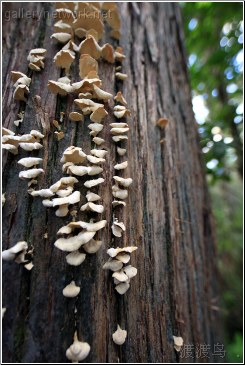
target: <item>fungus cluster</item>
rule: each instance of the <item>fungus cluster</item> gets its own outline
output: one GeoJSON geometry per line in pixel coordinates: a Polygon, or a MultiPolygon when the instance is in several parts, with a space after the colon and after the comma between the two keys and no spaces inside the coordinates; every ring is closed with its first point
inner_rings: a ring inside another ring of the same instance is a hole
{"type": "Polygon", "coordinates": [[[30,51],[27,58],[27,61],[29,61],[28,68],[34,71],[40,72],[43,68],[44,70],[44,64],[45,56],[47,52],[47,50],[42,48],[31,49],[30,51]]]}
{"type": "Polygon", "coordinates": [[[24,73],[17,71],[11,71],[11,76],[12,80],[14,83],[14,89],[13,98],[16,100],[22,101],[26,102],[26,97],[29,93],[29,87],[31,82],[31,78],[27,77],[24,73]]]}
{"type": "Polygon", "coordinates": [[[3,251],[2,254],[2,258],[4,261],[11,262],[15,262],[18,264],[24,264],[24,266],[27,270],[31,270],[33,266],[32,259],[33,250],[32,248],[28,248],[28,245],[26,241],[20,241],[15,244],[15,245],[8,249],[3,251]]]}
{"type": "Polygon", "coordinates": [[[106,251],[110,257],[108,261],[104,264],[103,269],[105,270],[109,270],[113,271],[112,277],[114,278],[115,289],[118,293],[122,295],[126,293],[130,286],[130,281],[137,273],[137,269],[134,267],[128,264],[130,260],[130,254],[138,248],[135,245],[130,247],[118,248],[111,248],[106,251]]]}
{"type": "Polygon", "coordinates": [[[7,150],[13,154],[18,154],[18,147],[26,151],[30,151],[37,150],[41,149],[43,146],[40,142],[44,137],[44,135],[38,131],[36,130],[31,130],[29,134],[17,135],[12,131],[6,128],[2,128],[2,148],[7,150]]]}
{"type": "MultiPolygon", "coordinates": [[[[102,82],[98,75],[98,61],[102,60],[115,65],[115,78],[119,83],[127,78],[126,74],[122,72],[121,62],[126,58],[121,47],[114,48],[108,43],[102,45],[98,44],[104,35],[104,19],[110,29],[110,36],[118,40],[120,36],[120,19],[116,3],[110,2],[99,3],[91,2],[56,2],[56,21],[51,39],[60,44],[61,48],[54,57],[54,64],[65,72],[57,81],[49,80],[48,87],[51,92],[63,96],[74,94],[74,108],[69,115],[70,122],[82,122],[89,120],[88,128],[95,146],[87,155],[80,147],[70,146],[65,149],[61,160],[63,173],[67,175],[47,188],[36,190],[31,186],[37,183],[36,177],[44,171],[39,167],[42,162],[42,158],[32,157],[19,159],[18,164],[27,168],[19,173],[19,177],[23,179],[30,179],[28,193],[34,197],[41,197],[43,205],[48,208],[56,208],[55,214],[59,217],[67,217],[69,212],[73,220],[60,228],[57,233],[57,238],[54,244],[56,248],[66,252],[66,261],[68,265],[79,266],[84,262],[87,254],[95,254],[103,244],[96,236],[98,232],[106,226],[107,221],[100,218],[95,219],[93,214],[101,214],[105,211],[100,196],[96,188],[105,181],[101,176],[108,151],[100,146],[106,141],[98,135],[103,129],[104,119],[108,114],[106,105],[114,96],[102,89],[102,82]],[[86,194],[86,202],[80,205],[82,198],[79,190],[73,190],[75,186],[83,176],[87,178],[82,182],[88,190],[86,194]],[[70,70],[77,56],[79,60],[79,72],[80,80],[72,82],[70,78],[70,70]],[[81,215],[89,215],[89,219],[77,220],[78,208],[81,215]],[[88,17],[81,14],[95,12],[96,16],[88,17]],[[78,37],[80,44],[74,43],[78,37]],[[69,206],[75,206],[69,211],[69,206]]],[[[114,98],[115,103],[113,114],[116,119],[110,126],[110,132],[115,143],[118,160],[114,167],[115,173],[113,177],[114,182],[112,188],[113,200],[112,204],[114,213],[118,206],[125,207],[128,194],[128,189],[132,183],[132,179],[124,174],[129,164],[124,157],[127,151],[123,143],[128,139],[127,135],[129,128],[126,120],[131,114],[123,94],[120,90],[114,98]]],[[[130,279],[137,274],[137,269],[129,265],[130,254],[138,248],[133,246],[121,248],[110,248],[107,252],[110,257],[103,267],[112,271],[116,291],[122,295],[130,288],[130,279]]],[[[7,149],[14,154],[18,154],[18,147],[28,151],[37,150],[43,147],[40,141],[44,136],[39,131],[31,131],[30,134],[19,136],[7,129],[3,129],[3,148],[7,149]]],[[[83,361],[91,351],[88,343],[79,341],[75,331],[73,344],[66,350],[66,357],[73,362],[83,361]]],[[[29,92],[30,78],[19,72],[11,71],[15,89],[14,96],[16,100],[26,101],[25,97],[29,92]]],[[[27,58],[30,69],[39,72],[44,68],[46,49],[38,48],[30,51],[27,58]]],[[[24,258],[28,250],[26,245],[20,252],[19,247],[4,251],[5,260],[22,260],[28,270],[33,266],[32,262],[26,262],[24,258]]],[[[76,283],[74,279],[63,288],[63,295],[67,298],[74,298],[79,295],[81,288],[76,283]]],[[[113,236],[120,238],[127,228],[113,213],[112,232],[113,236]]],[[[112,335],[113,341],[118,345],[122,345],[126,341],[127,331],[118,326],[116,332],[112,335]]],[[[60,127],[65,113],[61,113],[60,121],[53,120],[53,124],[56,129],[55,134],[58,140],[64,138],[64,133],[60,127]]],[[[17,126],[23,121],[23,112],[14,123],[17,126]]]]}

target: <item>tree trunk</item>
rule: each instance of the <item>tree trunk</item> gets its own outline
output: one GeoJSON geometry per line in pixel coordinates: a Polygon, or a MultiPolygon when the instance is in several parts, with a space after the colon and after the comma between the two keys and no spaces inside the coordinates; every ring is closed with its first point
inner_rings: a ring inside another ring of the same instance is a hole
{"type": "MultiPolygon", "coordinates": [[[[3,362],[66,363],[65,351],[72,344],[74,332],[77,328],[79,339],[88,342],[92,348],[86,362],[201,362],[215,361],[218,356],[212,355],[214,343],[218,342],[217,296],[213,226],[197,130],[192,109],[179,7],[174,3],[119,3],[122,22],[120,43],[126,56],[122,70],[129,75],[123,83],[115,80],[115,65],[99,61],[99,72],[104,90],[113,93],[122,90],[132,114],[128,119],[130,129],[127,144],[128,176],[133,177],[126,208],[117,208],[117,218],[125,223],[126,231],[121,238],[112,238],[111,227],[113,214],[112,203],[113,166],[119,161],[111,138],[109,124],[116,121],[113,115],[113,101],[109,102],[103,131],[100,136],[106,140],[105,146],[108,150],[103,176],[105,183],[98,189],[106,209],[102,216],[108,223],[105,229],[99,231],[99,238],[103,240],[102,248],[94,255],[88,255],[82,265],[75,267],[67,265],[64,253],[54,246],[58,229],[70,221],[71,217],[57,218],[52,208],[46,209],[39,198],[32,198],[27,191],[27,182],[18,178],[20,168],[16,161],[31,154],[21,150],[17,156],[3,152],[3,190],[6,194],[6,202],[3,209],[3,250],[13,246],[16,242],[24,240],[34,247],[33,269],[29,271],[14,263],[3,263],[3,307],[7,307],[3,322],[3,362]],[[101,269],[108,257],[106,252],[108,247],[136,245],[139,249],[131,255],[131,264],[138,268],[138,274],[131,282],[131,288],[121,297],[114,289],[110,272],[101,269]],[[211,346],[207,357],[200,358],[194,350],[193,357],[180,358],[173,345],[173,335],[183,337],[185,344],[206,344],[211,346]],[[118,322],[128,332],[127,341],[120,347],[114,344],[111,338],[118,322]],[[82,289],[76,300],[65,298],[61,291],[73,279],[82,289]],[[155,125],[159,117],[166,117],[169,122],[164,130],[155,125]],[[78,310],[74,313],[75,304],[78,310]]],[[[3,3],[3,125],[19,134],[28,133],[32,128],[45,132],[44,148],[35,155],[43,158],[44,177],[38,178],[38,189],[47,188],[63,176],[60,160],[65,149],[71,145],[81,146],[87,154],[92,147],[87,121],[77,124],[69,121],[68,116],[73,107],[74,96],[57,97],[47,89],[48,80],[57,80],[61,74],[53,62],[53,57],[59,49],[49,37],[53,32],[52,3],[3,3]],[[24,105],[13,100],[13,84],[10,77],[10,70],[21,71],[32,77],[28,101],[24,105]],[[30,50],[36,46],[48,49],[44,70],[40,73],[29,72],[26,59],[30,50]],[[57,142],[52,121],[59,118],[61,112],[66,112],[62,127],[66,137],[57,142]],[[17,128],[12,124],[20,110],[25,110],[24,122],[17,128]],[[26,18],[26,11],[35,11],[34,17],[26,18]],[[13,16],[20,8],[19,19],[13,16]],[[12,18],[8,22],[8,13],[11,9],[12,18]]],[[[73,81],[79,81],[77,60],[71,71],[73,81]]],[[[78,185],[85,203],[84,178],[78,185]]],[[[109,40],[115,47],[118,42],[106,36],[101,44],[109,40]]],[[[84,219],[84,213],[79,213],[79,219],[84,219]]]]}

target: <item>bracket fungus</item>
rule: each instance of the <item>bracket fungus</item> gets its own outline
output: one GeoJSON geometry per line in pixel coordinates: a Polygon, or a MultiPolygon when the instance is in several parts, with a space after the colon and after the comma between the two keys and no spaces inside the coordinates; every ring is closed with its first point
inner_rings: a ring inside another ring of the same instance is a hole
{"type": "Polygon", "coordinates": [[[63,295],[66,297],[72,298],[77,296],[80,292],[80,287],[78,286],[76,286],[75,281],[71,281],[71,283],[66,286],[63,290],[63,295]]]}
{"type": "Polygon", "coordinates": [[[95,203],[89,202],[81,206],[80,210],[83,211],[93,211],[99,213],[103,213],[104,209],[103,205],[93,204],[95,203]]]}
{"type": "Polygon", "coordinates": [[[118,219],[115,219],[113,223],[111,229],[112,227],[112,232],[114,236],[119,237],[123,236],[122,235],[122,232],[126,230],[125,226],[123,222],[118,222],[118,219]]]}
{"type": "Polygon", "coordinates": [[[116,76],[117,79],[124,81],[128,76],[129,75],[120,72],[116,72],[115,76],[116,76]]]}
{"type": "Polygon", "coordinates": [[[113,110],[115,111],[113,113],[115,117],[119,119],[123,117],[130,116],[131,114],[131,113],[125,106],[121,105],[116,105],[113,110]]]}
{"type": "Polygon", "coordinates": [[[83,114],[76,112],[71,112],[69,115],[69,119],[72,121],[76,121],[74,122],[80,121],[84,121],[84,117],[83,114]]]}
{"type": "Polygon", "coordinates": [[[37,49],[32,49],[29,53],[27,59],[29,62],[29,63],[28,67],[33,70],[38,72],[45,67],[44,66],[44,61],[47,50],[43,48],[35,48],[37,49]]]}
{"type": "Polygon", "coordinates": [[[27,94],[29,94],[29,89],[26,85],[20,84],[16,87],[16,88],[14,92],[13,97],[16,100],[23,101],[27,102],[25,101],[27,100],[25,96],[27,94]]]}
{"type": "Polygon", "coordinates": [[[17,260],[18,263],[23,262],[24,262],[24,257],[27,251],[28,245],[26,241],[21,241],[19,242],[18,242],[12,247],[2,252],[2,259],[5,261],[12,261],[17,260]],[[21,258],[20,259],[20,260],[17,259],[21,258]]]}
{"type": "Polygon", "coordinates": [[[43,159],[42,158],[30,157],[26,157],[28,158],[23,158],[18,161],[18,165],[19,164],[23,166],[28,168],[34,166],[38,165],[38,164],[42,163],[43,159]]]}
{"type": "Polygon", "coordinates": [[[130,261],[130,255],[128,255],[137,249],[136,245],[131,247],[117,248],[111,248],[106,251],[110,257],[108,261],[102,266],[104,270],[108,269],[114,272],[112,276],[114,278],[115,290],[121,295],[126,293],[130,286],[130,279],[137,274],[137,269],[130,265],[124,266],[126,264],[130,261]]]}
{"type": "Polygon", "coordinates": [[[25,171],[21,171],[19,174],[19,178],[24,179],[32,179],[38,176],[42,173],[44,173],[44,170],[40,168],[32,168],[34,169],[30,169],[25,171]]]}
{"type": "Polygon", "coordinates": [[[118,164],[117,163],[114,167],[114,169],[119,170],[120,170],[124,169],[128,167],[128,162],[126,161],[123,162],[118,164]]]}
{"type": "Polygon", "coordinates": [[[117,326],[117,330],[113,333],[112,337],[115,344],[116,343],[118,345],[123,345],[126,340],[127,335],[127,331],[126,330],[122,330],[122,329],[118,324],[117,326]]]}
{"type": "Polygon", "coordinates": [[[73,51],[67,50],[60,50],[54,57],[54,61],[55,65],[61,68],[65,69],[66,76],[67,75],[69,74],[70,67],[73,62],[75,59],[75,55],[73,51]]]}
{"type": "Polygon", "coordinates": [[[75,332],[73,344],[66,350],[66,355],[67,359],[73,362],[73,363],[77,363],[83,360],[88,356],[90,351],[90,347],[88,343],[86,342],[82,342],[78,341],[77,334],[76,332],[75,332]]]}
{"type": "Polygon", "coordinates": [[[129,187],[132,183],[133,182],[132,178],[124,178],[117,176],[113,176],[113,178],[116,182],[117,183],[123,186],[124,187],[129,187]]]}
{"type": "Polygon", "coordinates": [[[103,183],[105,180],[103,178],[99,178],[97,179],[89,180],[84,183],[84,186],[88,188],[91,188],[98,185],[103,183]]]}
{"type": "Polygon", "coordinates": [[[168,123],[168,119],[164,117],[160,118],[159,118],[156,123],[156,125],[162,129],[166,127],[168,123]]]}
{"type": "Polygon", "coordinates": [[[184,342],[182,337],[174,336],[173,337],[174,343],[174,347],[177,352],[180,352],[184,342]]]}
{"type": "Polygon", "coordinates": [[[89,242],[83,245],[83,250],[88,253],[91,254],[93,254],[97,252],[100,248],[102,244],[102,241],[98,240],[91,239],[89,242]]]}
{"type": "Polygon", "coordinates": [[[75,164],[81,163],[85,161],[86,159],[86,154],[81,150],[83,149],[79,147],[69,146],[64,152],[61,161],[63,163],[69,162],[73,162],[75,164]]]}
{"type": "Polygon", "coordinates": [[[73,251],[66,256],[66,260],[68,264],[74,266],[79,266],[85,259],[87,254],[81,253],[78,251],[73,251]]]}
{"type": "Polygon", "coordinates": [[[124,97],[121,91],[119,91],[114,98],[114,100],[123,105],[123,106],[127,106],[127,102],[124,97]]]}

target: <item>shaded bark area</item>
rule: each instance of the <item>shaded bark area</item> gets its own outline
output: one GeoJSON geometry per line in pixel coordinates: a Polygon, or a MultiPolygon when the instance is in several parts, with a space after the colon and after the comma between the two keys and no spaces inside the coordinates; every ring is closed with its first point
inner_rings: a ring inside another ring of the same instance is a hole
{"type": "MultiPolygon", "coordinates": [[[[97,236],[103,240],[103,246],[96,255],[88,256],[80,267],[71,267],[66,264],[65,254],[54,247],[57,229],[71,221],[71,217],[57,218],[52,210],[44,208],[40,199],[31,197],[27,192],[27,182],[17,178],[20,168],[16,161],[30,154],[20,150],[17,156],[3,153],[3,190],[6,194],[6,202],[3,211],[3,249],[7,249],[20,240],[25,240],[34,247],[34,268],[29,272],[19,265],[3,263],[3,307],[7,308],[3,322],[3,362],[66,362],[65,351],[72,342],[76,320],[79,339],[90,343],[91,351],[85,362],[166,362],[215,361],[212,351],[212,345],[220,340],[217,336],[218,320],[215,308],[217,297],[215,262],[215,249],[211,214],[197,132],[192,110],[183,43],[179,8],[173,3],[139,3],[139,11],[130,3],[121,3],[122,35],[120,43],[127,57],[123,64],[123,71],[129,75],[124,84],[115,82],[115,65],[99,62],[99,74],[103,83],[103,89],[114,94],[118,89],[122,90],[132,114],[128,121],[130,128],[129,139],[126,145],[128,165],[127,176],[134,178],[127,201],[127,208],[116,210],[116,216],[126,224],[126,232],[122,239],[113,239],[110,230],[113,214],[111,207],[113,166],[118,159],[109,131],[109,123],[114,121],[112,100],[106,107],[109,113],[100,136],[106,140],[105,147],[109,149],[103,174],[106,183],[97,190],[104,200],[105,212],[101,216],[108,221],[107,227],[97,236]],[[123,296],[119,296],[113,288],[111,274],[103,271],[102,266],[107,259],[106,249],[115,246],[136,245],[139,249],[131,255],[131,264],[138,268],[138,275],[132,279],[130,290],[123,296]],[[209,358],[194,358],[181,359],[173,349],[173,335],[182,336],[186,344],[207,344],[211,346],[209,358]],[[118,323],[129,332],[124,347],[116,347],[111,337],[118,323]],[[73,279],[82,289],[77,299],[67,299],[62,294],[62,289],[73,279]],[[156,126],[156,120],[165,115],[170,122],[163,131],[156,126]],[[75,317],[74,310],[75,303],[78,311],[75,317]]],[[[48,79],[57,80],[61,73],[53,63],[53,57],[59,49],[50,39],[53,29],[53,19],[46,14],[39,19],[13,19],[9,22],[5,17],[5,10],[16,10],[20,8],[31,11],[52,13],[52,5],[48,3],[5,3],[3,9],[3,125],[19,133],[27,133],[32,129],[38,129],[45,132],[44,149],[35,154],[44,159],[45,175],[38,179],[38,188],[46,188],[63,176],[60,161],[64,149],[71,145],[81,146],[86,154],[93,147],[87,126],[89,119],[79,124],[70,123],[68,116],[73,107],[73,95],[63,98],[51,94],[47,88],[48,79]],[[26,105],[13,102],[13,84],[10,78],[10,70],[22,71],[32,77],[29,97],[26,105]],[[44,72],[36,73],[28,71],[26,58],[30,49],[41,46],[48,49],[44,72]],[[58,119],[61,111],[66,113],[62,127],[66,137],[58,142],[54,134],[53,119],[58,119]],[[25,110],[24,122],[17,129],[13,124],[19,110],[25,110]]],[[[72,81],[78,81],[78,62],[72,66],[71,75],[72,81]]],[[[80,179],[78,187],[82,194],[82,204],[85,203],[84,179],[80,179]]],[[[88,215],[79,213],[79,218],[88,220],[88,215]]]]}

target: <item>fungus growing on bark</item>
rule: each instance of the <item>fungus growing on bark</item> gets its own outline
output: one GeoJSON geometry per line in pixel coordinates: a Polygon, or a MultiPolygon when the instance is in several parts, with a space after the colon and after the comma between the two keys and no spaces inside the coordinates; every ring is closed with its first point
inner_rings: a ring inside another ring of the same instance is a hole
{"type": "Polygon", "coordinates": [[[78,286],[76,286],[75,281],[71,281],[71,283],[66,286],[63,290],[63,295],[66,297],[72,298],[77,296],[80,292],[80,287],[78,286]]]}
{"type": "Polygon", "coordinates": [[[56,136],[58,141],[59,141],[64,138],[65,135],[63,131],[57,132],[59,131],[55,131],[54,133],[56,136]]]}
{"type": "Polygon", "coordinates": [[[24,101],[26,102],[26,98],[25,95],[29,93],[29,89],[26,85],[20,84],[16,87],[16,88],[14,92],[13,97],[15,100],[24,101]]]}
{"type": "Polygon", "coordinates": [[[54,194],[50,189],[46,189],[36,190],[31,189],[27,191],[29,192],[28,193],[34,197],[39,196],[45,198],[49,198],[53,196],[54,194]]]}
{"type": "Polygon", "coordinates": [[[18,154],[18,148],[15,146],[14,145],[5,143],[6,144],[2,144],[2,149],[8,150],[10,152],[15,155],[18,154]]]}
{"type": "Polygon", "coordinates": [[[122,269],[118,271],[113,273],[112,277],[116,279],[117,279],[118,282],[126,282],[128,280],[128,276],[124,273],[122,269]]]}
{"type": "Polygon", "coordinates": [[[182,348],[184,341],[183,343],[183,339],[182,337],[174,336],[173,337],[174,343],[174,347],[177,352],[180,352],[181,350],[181,346],[182,348]]]}
{"type": "Polygon", "coordinates": [[[98,64],[96,60],[88,54],[83,54],[80,56],[79,65],[79,74],[82,79],[86,77],[91,71],[95,71],[97,75],[98,71],[98,64]]]}
{"type": "Polygon", "coordinates": [[[85,259],[87,254],[81,253],[78,251],[73,251],[66,256],[66,260],[69,265],[74,266],[79,266],[85,259]]]}
{"type": "Polygon", "coordinates": [[[105,102],[106,102],[111,98],[112,98],[113,95],[99,88],[98,86],[94,85],[93,86],[94,92],[97,99],[102,100],[105,102]]]}
{"type": "Polygon", "coordinates": [[[48,82],[48,87],[51,92],[55,94],[58,94],[62,96],[66,96],[67,94],[72,92],[73,91],[73,87],[69,84],[63,82],[50,80],[48,82]]]}
{"type": "Polygon", "coordinates": [[[25,167],[29,168],[33,166],[35,166],[41,163],[42,163],[43,159],[42,158],[30,157],[26,157],[28,158],[23,158],[18,161],[18,165],[19,164],[25,167]]]}
{"type": "Polygon", "coordinates": [[[127,106],[127,102],[124,97],[121,91],[119,91],[114,98],[114,100],[123,105],[123,106],[127,106]]]}
{"type": "Polygon", "coordinates": [[[94,236],[96,232],[94,231],[82,231],[77,235],[67,238],[59,238],[59,239],[55,241],[54,245],[59,249],[62,251],[64,251],[71,252],[76,251],[83,245],[89,242],[94,236]]]}
{"type": "Polygon", "coordinates": [[[113,136],[112,139],[114,142],[120,142],[122,140],[126,140],[129,138],[127,136],[123,135],[115,135],[117,136],[113,136]]]}
{"type": "Polygon", "coordinates": [[[113,179],[120,185],[125,186],[123,187],[128,187],[132,184],[133,180],[130,178],[124,178],[117,176],[113,176],[113,179]]]}
{"type": "Polygon", "coordinates": [[[71,40],[72,36],[71,34],[62,32],[58,32],[60,33],[56,33],[52,34],[50,38],[55,40],[60,43],[65,44],[70,40],[71,40]]]}
{"type": "Polygon", "coordinates": [[[89,152],[91,152],[91,154],[99,158],[104,158],[105,156],[108,152],[107,150],[102,150],[104,149],[99,150],[97,149],[93,149],[89,152]]]}
{"type": "Polygon", "coordinates": [[[125,208],[126,204],[126,203],[120,200],[113,200],[112,202],[112,206],[115,207],[119,205],[123,205],[125,208]]]}
{"type": "Polygon", "coordinates": [[[129,288],[130,286],[131,285],[125,282],[124,282],[122,283],[121,283],[115,286],[115,290],[121,295],[125,294],[129,288]]]}
{"type": "Polygon", "coordinates": [[[83,114],[76,112],[71,112],[69,115],[69,119],[72,121],[84,121],[84,118],[83,114]]]}
{"type": "Polygon", "coordinates": [[[27,242],[23,241],[19,241],[12,247],[2,252],[2,259],[5,261],[12,261],[16,260],[18,261],[18,257],[21,256],[21,260],[19,261],[24,262],[23,258],[25,255],[27,251],[28,246],[27,242]]]}
{"type": "Polygon", "coordinates": [[[58,216],[62,217],[67,215],[68,211],[68,205],[74,204],[79,202],[80,200],[81,195],[79,191],[74,191],[72,194],[65,197],[59,198],[55,198],[52,200],[53,206],[53,207],[58,206],[59,206],[59,209],[54,213],[58,216]]]}
{"type": "Polygon", "coordinates": [[[114,272],[115,272],[119,270],[123,267],[123,263],[117,260],[115,260],[109,259],[103,266],[103,270],[110,270],[114,272]]]}
{"type": "Polygon", "coordinates": [[[118,345],[123,345],[126,340],[127,335],[127,331],[126,330],[122,330],[120,326],[118,324],[117,326],[117,330],[113,333],[112,337],[115,344],[116,343],[118,345]]]}
{"type": "Polygon", "coordinates": [[[122,222],[118,222],[118,219],[115,219],[111,227],[112,228],[112,232],[114,236],[119,237],[123,236],[122,235],[122,232],[126,230],[124,223],[122,222]]]}
{"type": "Polygon", "coordinates": [[[11,76],[12,80],[14,83],[14,87],[18,86],[18,84],[22,84],[28,86],[29,86],[31,82],[31,78],[27,77],[24,73],[17,71],[11,71],[11,76]]]}
{"type": "Polygon", "coordinates": [[[61,68],[65,69],[65,72],[68,76],[70,68],[70,67],[73,62],[75,59],[75,55],[73,51],[67,50],[60,50],[54,57],[54,61],[55,65],[61,68]]]}
{"type": "MultiPolygon", "coordinates": [[[[115,105],[113,111],[114,109],[114,116],[115,116],[119,119],[125,116],[126,118],[126,116],[130,116],[131,114],[131,113],[125,106],[121,105],[115,105]]],[[[118,125],[118,129],[120,126],[121,125],[118,125]]],[[[122,127],[123,129],[123,126],[122,127]]]]}
{"type": "Polygon", "coordinates": [[[100,145],[104,143],[105,141],[105,140],[99,137],[95,137],[92,139],[93,141],[96,145],[100,145]]]}
{"type": "Polygon", "coordinates": [[[124,81],[128,76],[129,75],[120,72],[116,72],[115,75],[117,79],[124,81]]]}
{"type": "Polygon", "coordinates": [[[90,347],[88,343],[86,342],[82,342],[78,341],[77,335],[76,331],[74,335],[74,340],[72,345],[66,350],[66,355],[67,359],[73,362],[73,363],[77,363],[85,359],[88,355],[90,351],[90,347]]]}
{"type": "Polygon", "coordinates": [[[24,112],[20,112],[18,115],[18,116],[20,119],[14,121],[13,123],[18,127],[20,124],[21,123],[23,122],[24,116],[24,112]]]}
{"type": "Polygon", "coordinates": [[[99,178],[97,179],[89,180],[84,183],[84,185],[85,187],[90,188],[98,185],[104,182],[104,179],[103,178],[99,178]]]}
{"type": "Polygon", "coordinates": [[[120,170],[124,169],[128,167],[128,162],[126,161],[123,162],[118,164],[117,163],[114,167],[114,169],[119,170],[120,170]]]}
{"type": "Polygon", "coordinates": [[[38,176],[42,173],[44,173],[44,170],[40,168],[32,168],[34,169],[30,169],[25,171],[21,171],[19,174],[19,178],[24,179],[32,179],[38,176]]]}
{"type": "Polygon", "coordinates": [[[21,148],[26,151],[29,151],[38,150],[42,148],[43,148],[43,144],[42,146],[39,142],[29,143],[25,142],[23,143],[19,143],[20,148],[21,148]]]}
{"type": "Polygon", "coordinates": [[[156,123],[156,125],[160,127],[162,129],[166,127],[168,123],[168,119],[166,118],[159,118],[156,123]]]}
{"type": "Polygon", "coordinates": [[[61,163],[72,162],[75,164],[84,162],[86,159],[86,155],[82,150],[82,148],[78,147],[70,146],[64,151],[63,156],[61,160],[61,163]]]}
{"type": "MultiPolygon", "coordinates": [[[[137,275],[137,269],[134,267],[130,265],[126,266],[123,269],[123,270],[129,279],[130,279],[135,276],[137,275]]],[[[118,261],[119,260],[119,256],[122,254],[118,254],[117,257],[118,261]]]]}
{"type": "Polygon", "coordinates": [[[104,209],[103,205],[93,204],[95,203],[89,202],[81,206],[80,210],[83,211],[93,211],[99,213],[103,213],[104,209]]]}
{"type": "Polygon", "coordinates": [[[100,248],[102,244],[102,241],[92,239],[92,240],[85,244],[83,246],[84,251],[90,254],[93,254],[97,252],[100,248]]]}
{"type": "Polygon", "coordinates": [[[98,195],[89,191],[88,191],[86,195],[86,198],[88,202],[92,202],[97,201],[101,199],[102,198],[98,195]]]}
{"type": "Polygon", "coordinates": [[[115,198],[124,200],[125,199],[128,197],[128,191],[124,189],[120,189],[117,185],[113,185],[112,188],[112,194],[115,198]]]}
{"type": "Polygon", "coordinates": [[[88,127],[91,130],[90,135],[94,136],[93,137],[97,136],[97,135],[101,130],[102,132],[103,126],[103,125],[99,123],[91,123],[93,124],[89,124],[88,127]]]}
{"type": "Polygon", "coordinates": [[[90,163],[94,164],[98,164],[106,162],[105,161],[105,159],[104,158],[94,157],[96,156],[87,155],[87,159],[90,163]]]}
{"type": "Polygon", "coordinates": [[[134,251],[138,249],[138,247],[134,246],[127,246],[129,247],[119,248],[120,247],[116,248],[111,248],[107,250],[107,254],[111,257],[113,258],[117,256],[120,253],[124,252],[128,253],[132,253],[134,251]]]}

